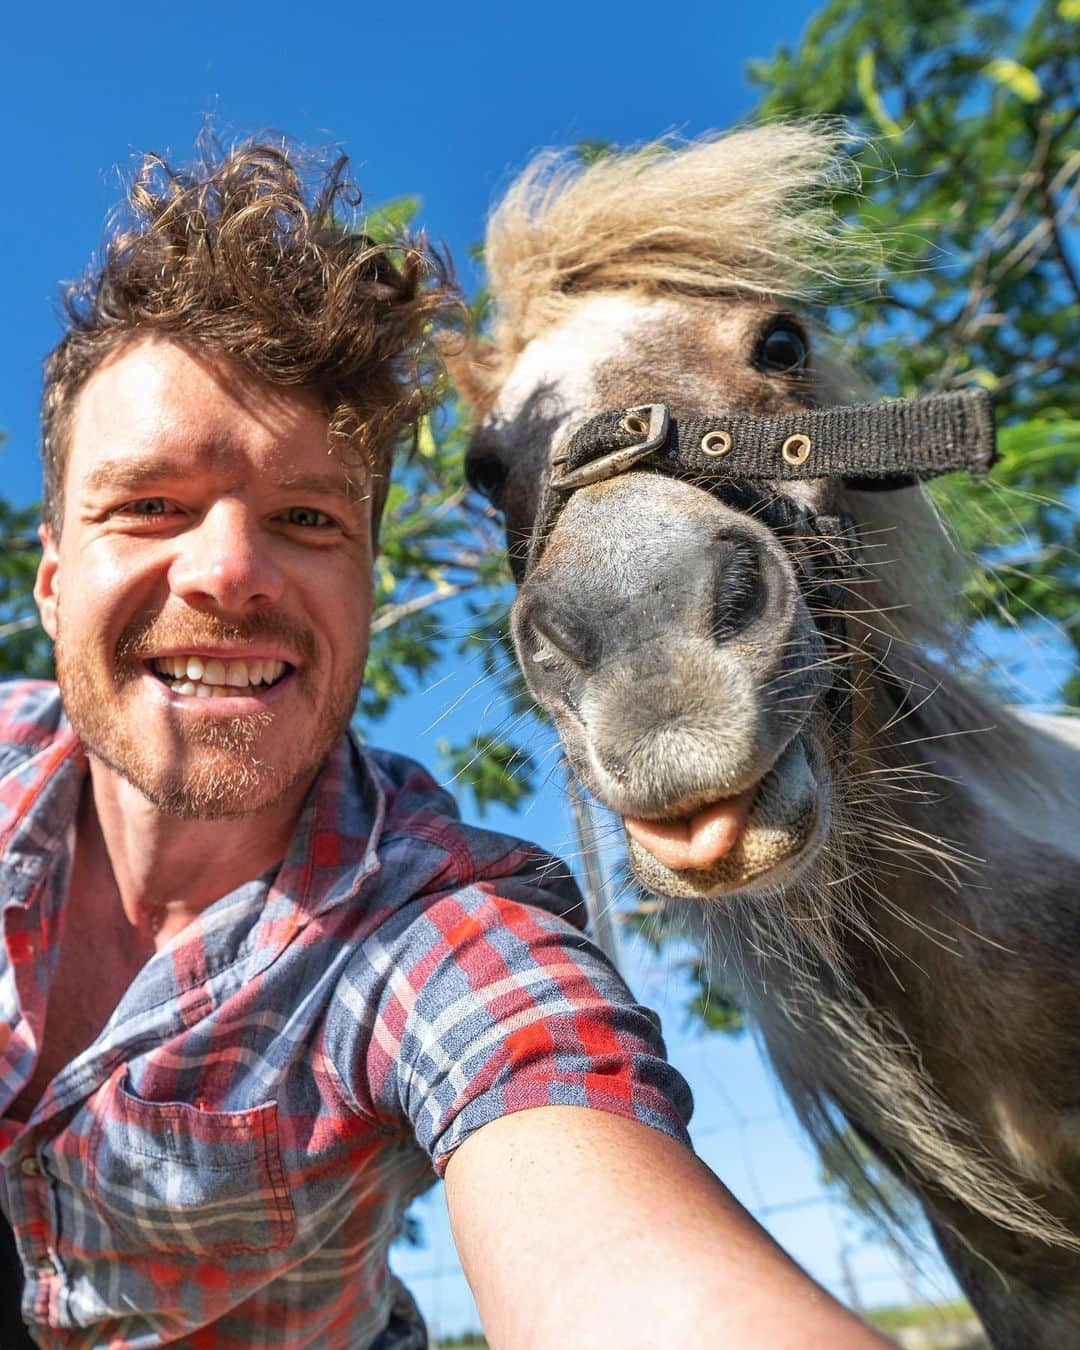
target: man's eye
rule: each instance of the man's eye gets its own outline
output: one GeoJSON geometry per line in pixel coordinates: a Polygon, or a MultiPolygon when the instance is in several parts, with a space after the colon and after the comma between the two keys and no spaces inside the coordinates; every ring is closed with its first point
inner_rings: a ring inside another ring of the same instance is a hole
{"type": "Polygon", "coordinates": [[[304,507],[294,507],[288,509],[284,514],[285,518],[289,524],[307,528],[319,528],[328,526],[334,523],[330,516],[325,513],[314,508],[304,507]]]}
{"type": "Polygon", "coordinates": [[[120,508],[120,513],[144,518],[162,516],[168,512],[169,505],[164,498],[143,498],[129,502],[120,508]]]}

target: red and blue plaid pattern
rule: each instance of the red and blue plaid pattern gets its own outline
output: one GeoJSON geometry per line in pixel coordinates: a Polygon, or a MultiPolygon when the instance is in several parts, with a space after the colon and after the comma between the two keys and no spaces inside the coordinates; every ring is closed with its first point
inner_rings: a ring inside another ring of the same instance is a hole
{"type": "Polygon", "coordinates": [[[96,1041],[52,1080],[26,1127],[2,1115],[32,1074],[67,900],[69,838],[88,764],[50,684],[0,684],[0,895],[3,907],[0,1014],[14,1035],[0,1062],[0,1138],[4,1210],[11,1222],[27,1277],[23,1311],[38,1342],[49,1347],[146,1347],[180,1339],[195,1350],[282,1346],[394,1350],[424,1345],[423,1333],[386,1261],[404,1209],[470,1133],[505,1113],[545,1104],[581,1105],[633,1117],[685,1141],[690,1092],[664,1060],[658,1025],[579,931],[578,893],[561,863],[516,840],[463,826],[449,797],[414,763],[341,740],[310,793],[288,855],[278,869],[222,897],[144,966],[96,1041]]]}

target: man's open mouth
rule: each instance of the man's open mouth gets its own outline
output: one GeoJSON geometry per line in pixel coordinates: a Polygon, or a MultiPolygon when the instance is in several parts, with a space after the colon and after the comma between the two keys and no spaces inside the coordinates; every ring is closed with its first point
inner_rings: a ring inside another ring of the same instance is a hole
{"type": "Polygon", "coordinates": [[[182,654],[152,658],[145,663],[151,673],[174,693],[202,698],[233,698],[257,696],[286,678],[295,669],[287,662],[271,658],[227,659],[182,654]]]}

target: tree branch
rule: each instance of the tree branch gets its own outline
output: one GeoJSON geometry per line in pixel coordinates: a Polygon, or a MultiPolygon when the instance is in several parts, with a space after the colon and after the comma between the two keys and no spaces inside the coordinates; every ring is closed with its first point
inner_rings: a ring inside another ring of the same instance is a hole
{"type": "Polygon", "coordinates": [[[402,602],[381,607],[374,616],[371,626],[371,633],[384,631],[403,619],[474,588],[473,583],[446,584],[402,602]]]}
{"type": "Polygon", "coordinates": [[[37,615],[29,615],[19,619],[0,625],[0,640],[13,635],[18,632],[29,630],[39,625],[39,619],[37,615]]]}

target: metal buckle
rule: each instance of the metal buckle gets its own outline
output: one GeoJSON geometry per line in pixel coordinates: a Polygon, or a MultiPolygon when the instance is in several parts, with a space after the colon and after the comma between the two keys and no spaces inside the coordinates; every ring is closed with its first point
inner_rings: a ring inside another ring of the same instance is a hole
{"type": "Polygon", "coordinates": [[[613,477],[625,471],[663,444],[667,439],[669,427],[669,413],[665,404],[653,403],[626,409],[627,414],[638,413],[648,413],[648,425],[644,441],[637,444],[612,451],[552,480],[552,486],[559,490],[572,490],[613,477]]]}

